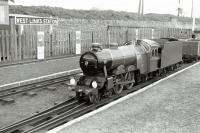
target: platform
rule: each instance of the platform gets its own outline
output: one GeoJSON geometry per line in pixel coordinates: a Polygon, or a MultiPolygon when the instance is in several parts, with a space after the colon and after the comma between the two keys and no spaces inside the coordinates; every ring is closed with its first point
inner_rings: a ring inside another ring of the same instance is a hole
{"type": "Polygon", "coordinates": [[[128,94],[132,96],[121,102],[112,106],[107,109],[103,111],[99,111],[96,115],[93,115],[88,118],[85,115],[85,119],[79,119],[74,120],[74,124],[67,123],[48,132],[51,133],[103,133],[169,133],[173,132],[180,133],[200,133],[200,68],[200,62],[194,66],[186,70],[167,79],[160,81],[149,87],[145,87],[145,91],[136,92],[135,96],[134,94],[128,94]]]}
{"type": "Polygon", "coordinates": [[[78,60],[79,62],[79,56],[74,56],[76,57],[71,57],[56,59],[49,60],[36,62],[32,63],[22,64],[12,65],[10,66],[0,67],[0,90],[27,84],[44,80],[57,77],[71,74],[75,72],[80,72],[78,60]]]}

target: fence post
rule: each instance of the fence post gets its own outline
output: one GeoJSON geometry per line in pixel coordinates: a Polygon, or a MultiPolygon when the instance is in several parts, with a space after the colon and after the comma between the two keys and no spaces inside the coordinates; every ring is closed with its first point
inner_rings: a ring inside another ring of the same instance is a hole
{"type": "Polygon", "coordinates": [[[2,31],[2,39],[3,37],[2,42],[2,55],[1,60],[5,61],[5,47],[6,43],[5,42],[5,37],[7,36],[4,35],[4,31],[2,31]]]}
{"type": "Polygon", "coordinates": [[[107,26],[107,30],[108,42],[108,46],[110,49],[110,34],[109,25],[107,26]]]}
{"type": "Polygon", "coordinates": [[[68,38],[69,42],[69,53],[71,56],[72,52],[72,48],[71,44],[72,46],[71,41],[71,33],[68,34],[69,40],[68,38]]]}
{"type": "Polygon", "coordinates": [[[92,30],[92,43],[94,43],[94,34],[92,30]]]}
{"type": "Polygon", "coordinates": [[[6,31],[6,48],[7,56],[7,60],[10,60],[10,47],[9,36],[10,36],[8,31],[6,31]]]}
{"type": "Polygon", "coordinates": [[[52,49],[53,41],[53,26],[51,24],[49,29],[50,37],[50,55],[52,58],[53,54],[53,47],[52,49]]]}
{"type": "Polygon", "coordinates": [[[1,38],[0,42],[1,46],[0,44],[0,61],[1,63],[2,55],[1,51],[2,51],[3,38],[2,32],[0,32],[0,40],[1,38]]]}
{"type": "Polygon", "coordinates": [[[109,29],[107,33],[108,35],[108,44],[110,48],[110,31],[109,29]]]}
{"type": "Polygon", "coordinates": [[[52,58],[53,54],[53,36],[54,35],[50,34],[50,55],[52,58]]]}
{"type": "Polygon", "coordinates": [[[18,45],[19,54],[18,57],[19,55],[19,60],[22,60],[23,59],[22,56],[23,58],[22,54],[23,50],[22,52],[21,38],[22,33],[23,35],[24,30],[24,26],[22,25],[18,25],[18,29],[17,33],[18,35],[17,36],[18,40],[17,38],[18,42],[17,41],[18,45]]]}
{"type": "Polygon", "coordinates": [[[128,41],[128,29],[127,27],[126,34],[126,41],[128,41]]]}

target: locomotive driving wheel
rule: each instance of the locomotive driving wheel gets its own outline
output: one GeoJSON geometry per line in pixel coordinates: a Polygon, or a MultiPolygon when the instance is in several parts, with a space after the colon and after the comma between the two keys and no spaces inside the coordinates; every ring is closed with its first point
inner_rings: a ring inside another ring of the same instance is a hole
{"type": "Polygon", "coordinates": [[[124,86],[121,84],[117,84],[118,82],[122,82],[123,80],[124,79],[122,73],[121,75],[117,75],[116,78],[116,85],[114,85],[113,90],[114,93],[116,94],[120,94],[122,91],[124,86]]]}
{"type": "Polygon", "coordinates": [[[112,96],[113,92],[113,91],[114,90],[110,89],[105,92],[105,96],[109,98],[112,96]]]}
{"type": "Polygon", "coordinates": [[[126,90],[127,89],[131,89],[135,83],[134,74],[133,72],[129,72],[127,73],[126,73],[125,77],[125,81],[132,81],[132,82],[125,85],[126,90]]]}

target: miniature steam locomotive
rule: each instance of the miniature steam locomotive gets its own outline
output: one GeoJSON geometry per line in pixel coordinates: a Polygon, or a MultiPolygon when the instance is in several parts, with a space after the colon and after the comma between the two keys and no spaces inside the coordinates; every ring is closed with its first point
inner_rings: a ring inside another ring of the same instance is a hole
{"type": "Polygon", "coordinates": [[[91,50],[86,52],[80,56],[80,66],[83,72],[83,74],[71,79],[70,84],[74,86],[74,91],[76,92],[76,96],[78,100],[87,100],[92,103],[96,103],[103,97],[109,97],[115,94],[120,94],[123,89],[130,89],[136,84],[140,82],[144,82],[150,78],[161,75],[169,70],[173,70],[177,68],[182,62],[182,57],[183,53],[182,50],[183,46],[181,41],[170,41],[166,39],[156,39],[152,40],[144,39],[135,41],[129,41],[120,46],[116,44],[110,44],[110,48],[106,49],[102,49],[101,45],[97,44],[93,45],[91,50]]]}

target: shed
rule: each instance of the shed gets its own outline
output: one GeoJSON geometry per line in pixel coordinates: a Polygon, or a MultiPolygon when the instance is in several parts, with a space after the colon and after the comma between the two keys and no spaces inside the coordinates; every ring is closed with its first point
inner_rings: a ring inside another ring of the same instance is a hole
{"type": "MultiPolygon", "coordinates": [[[[9,2],[8,4],[9,0],[4,0],[0,0],[0,30],[6,29],[9,28],[9,2]]],[[[14,2],[14,0],[10,0],[12,2],[14,2]]]]}

